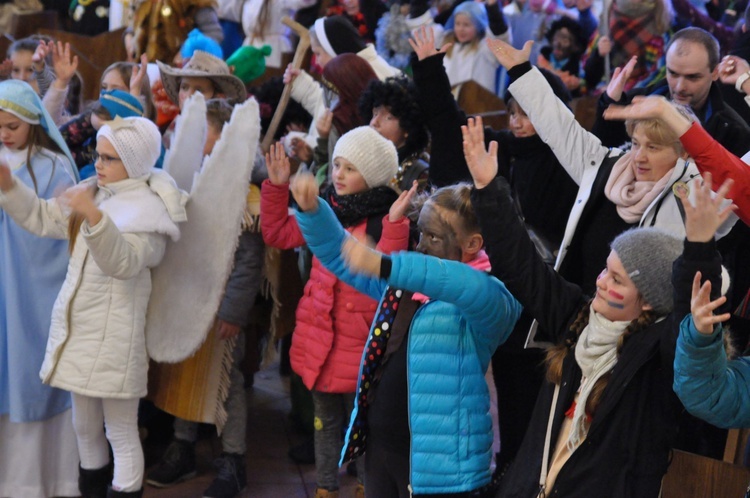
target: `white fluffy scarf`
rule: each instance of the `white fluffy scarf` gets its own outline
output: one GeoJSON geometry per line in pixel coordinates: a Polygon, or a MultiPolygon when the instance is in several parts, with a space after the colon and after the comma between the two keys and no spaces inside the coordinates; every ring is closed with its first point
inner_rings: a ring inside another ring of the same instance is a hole
{"type": "Polygon", "coordinates": [[[611,321],[596,312],[591,307],[588,324],[583,330],[577,342],[575,350],[575,358],[582,371],[582,380],[578,400],[574,411],[571,430],[567,444],[571,452],[585,439],[588,430],[586,422],[585,406],[588,398],[596,381],[613,368],[617,361],[617,343],[630,321],[611,321]]]}
{"type": "Polygon", "coordinates": [[[177,188],[174,182],[169,175],[159,170],[155,170],[150,176],[136,179],[126,179],[112,184],[99,187],[96,197],[99,209],[108,214],[119,230],[124,233],[151,232],[166,234],[175,241],[179,239],[180,231],[176,224],[187,220],[184,207],[188,196],[177,188]]]}

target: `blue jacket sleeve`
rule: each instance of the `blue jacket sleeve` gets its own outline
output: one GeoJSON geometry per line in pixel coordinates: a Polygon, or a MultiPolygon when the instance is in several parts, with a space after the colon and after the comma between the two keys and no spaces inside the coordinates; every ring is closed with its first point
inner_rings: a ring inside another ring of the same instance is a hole
{"type": "Polygon", "coordinates": [[[695,328],[691,315],[687,315],[681,323],[674,365],[674,390],[688,411],[695,416],[717,426],[726,428],[750,426],[750,356],[731,361],[727,360],[722,339],[722,329],[719,325],[711,336],[701,335],[695,328]]]}
{"type": "Polygon", "coordinates": [[[421,293],[433,299],[451,303],[458,307],[471,327],[480,334],[499,334],[499,343],[504,342],[512,330],[522,310],[521,305],[498,279],[458,261],[445,260],[413,252],[402,252],[391,255],[392,267],[388,282],[393,287],[421,293]]]}
{"type": "Polygon", "coordinates": [[[376,300],[380,299],[387,286],[385,280],[353,273],[348,270],[341,255],[342,244],[349,235],[339,223],[329,205],[320,198],[316,212],[296,212],[297,223],[309,248],[325,267],[343,282],[353,287],[358,291],[376,300]]]}

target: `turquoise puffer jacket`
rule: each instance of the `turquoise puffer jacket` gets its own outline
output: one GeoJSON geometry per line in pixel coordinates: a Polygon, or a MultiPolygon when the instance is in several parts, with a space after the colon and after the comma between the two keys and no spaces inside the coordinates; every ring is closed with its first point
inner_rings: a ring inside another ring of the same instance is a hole
{"type": "MultiPolygon", "coordinates": [[[[320,201],[317,212],[297,213],[297,221],[310,248],[323,264],[341,280],[376,299],[380,299],[389,285],[430,296],[431,300],[417,311],[412,321],[408,337],[408,356],[409,420],[411,432],[411,487],[414,494],[456,493],[474,490],[489,483],[493,436],[489,393],[484,376],[494,350],[507,338],[520,314],[521,306],[499,280],[460,262],[443,260],[417,253],[399,253],[392,255],[392,270],[388,280],[349,273],[341,256],[341,246],[347,235],[325,203],[320,201]]],[[[356,403],[351,420],[357,417],[356,403]]]]}

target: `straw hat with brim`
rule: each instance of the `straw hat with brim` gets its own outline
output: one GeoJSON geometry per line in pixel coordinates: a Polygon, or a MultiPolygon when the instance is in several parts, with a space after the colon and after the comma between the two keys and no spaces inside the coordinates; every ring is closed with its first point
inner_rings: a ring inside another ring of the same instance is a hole
{"type": "Polygon", "coordinates": [[[182,68],[176,68],[157,61],[161,74],[162,83],[169,99],[175,104],[179,104],[179,89],[181,77],[198,77],[210,79],[222,94],[228,99],[243,101],[247,98],[247,91],[242,81],[237,77],[231,74],[228,65],[221,59],[203,51],[196,50],[186,65],[182,68]]]}

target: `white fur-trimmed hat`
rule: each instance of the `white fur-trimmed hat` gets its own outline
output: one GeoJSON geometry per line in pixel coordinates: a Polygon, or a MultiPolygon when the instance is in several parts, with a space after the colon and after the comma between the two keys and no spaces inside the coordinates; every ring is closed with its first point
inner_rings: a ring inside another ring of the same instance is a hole
{"type": "Polygon", "coordinates": [[[359,171],[370,188],[388,185],[391,179],[396,175],[398,167],[398,157],[396,149],[392,142],[382,136],[375,130],[369,126],[361,126],[351,130],[337,140],[333,153],[333,161],[338,157],[346,159],[359,171]]]}
{"type": "Polygon", "coordinates": [[[118,117],[116,119],[106,122],[97,133],[97,139],[103,137],[110,141],[121,160],[130,178],[138,178],[150,174],[161,153],[161,135],[156,125],[147,118],[135,117],[122,118],[118,117]]]}

